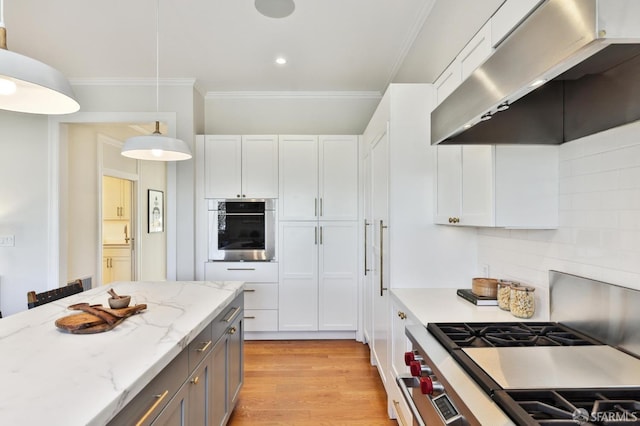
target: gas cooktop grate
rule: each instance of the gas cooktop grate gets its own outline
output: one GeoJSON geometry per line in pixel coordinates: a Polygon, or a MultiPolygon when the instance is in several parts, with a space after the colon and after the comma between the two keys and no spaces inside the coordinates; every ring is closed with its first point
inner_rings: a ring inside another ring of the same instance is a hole
{"type": "Polygon", "coordinates": [[[518,390],[496,391],[493,397],[501,408],[506,412],[520,425],[574,425],[578,424],[587,425],[640,425],[640,389],[573,389],[569,390],[518,390]]]}
{"type": "Polygon", "coordinates": [[[505,322],[503,323],[430,323],[427,328],[444,346],[450,349],[470,347],[506,347],[529,346],[568,346],[602,344],[597,341],[559,324],[546,322],[540,323],[527,323],[505,322]]]}

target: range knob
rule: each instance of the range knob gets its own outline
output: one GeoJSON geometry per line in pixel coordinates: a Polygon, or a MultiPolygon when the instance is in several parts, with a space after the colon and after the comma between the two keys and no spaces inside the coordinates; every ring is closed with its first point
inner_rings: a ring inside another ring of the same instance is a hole
{"type": "Polygon", "coordinates": [[[423,359],[422,357],[416,354],[416,352],[405,352],[404,357],[405,365],[410,367],[410,363],[414,361],[422,361],[423,359]]]}
{"type": "Polygon", "coordinates": [[[427,395],[432,395],[437,392],[443,392],[444,388],[442,384],[436,381],[434,381],[429,377],[421,377],[419,380],[421,393],[427,395]]]}
{"type": "Polygon", "coordinates": [[[423,364],[419,361],[412,361],[409,365],[411,374],[412,376],[417,377],[425,376],[434,374],[430,367],[426,366],[428,365],[423,364]]]}

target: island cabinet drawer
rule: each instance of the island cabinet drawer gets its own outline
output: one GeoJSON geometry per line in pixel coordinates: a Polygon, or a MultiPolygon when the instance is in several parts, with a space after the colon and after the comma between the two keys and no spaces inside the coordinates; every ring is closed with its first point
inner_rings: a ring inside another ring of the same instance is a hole
{"type": "Polygon", "coordinates": [[[274,262],[207,262],[205,265],[205,279],[209,281],[233,281],[256,282],[278,282],[278,263],[274,262]]]}
{"type": "Polygon", "coordinates": [[[203,331],[196,336],[188,346],[189,358],[189,373],[191,373],[206,356],[210,352],[213,345],[212,324],[210,323],[203,331]]]}
{"type": "Polygon", "coordinates": [[[212,339],[214,344],[228,332],[228,328],[234,321],[238,317],[243,315],[244,299],[244,295],[240,294],[212,321],[213,332],[212,339]]]}
{"type": "Polygon", "coordinates": [[[278,310],[251,310],[247,309],[244,313],[244,326],[246,332],[267,331],[278,331],[278,310]]]}
{"type": "Polygon", "coordinates": [[[246,283],[244,289],[244,296],[245,300],[244,305],[245,309],[278,309],[278,284],[274,283],[273,284],[259,283],[246,283]]]}
{"type": "Polygon", "coordinates": [[[131,401],[108,424],[113,426],[128,425],[149,425],[157,417],[172,398],[179,390],[188,375],[188,351],[184,350],[173,360],[131,401]]]}

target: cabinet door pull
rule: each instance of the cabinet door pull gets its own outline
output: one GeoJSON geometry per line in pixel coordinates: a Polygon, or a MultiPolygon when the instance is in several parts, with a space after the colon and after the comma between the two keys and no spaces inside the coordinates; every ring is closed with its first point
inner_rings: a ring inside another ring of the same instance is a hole
{"type": "Polygon", "coordinates": [[[367,266],[367,228],[370,224],[365,219],[364,224],[364,275],[366,276],[369,270],[367,266]]]}
{"type": "Polygon", "coordinates": [[[323,199],[321,196],[320,201],[320,216],[323,216],[323,199]]]}
{"type": "Polygon", "coordinates": [[[236,327],[232,327],[228,330],[228,334],[232,335],[236,333],[237,331],[236,327]]]}
{"type": "Polygon", "coordinates": [[[227,268],[228,271],[255,271],[255,268],[227,268]]]}
{"type": "Polygon", "coordinates": [[[251,293],[257,291],[254,289],[244,289],[243,292],[247,293],[251,293]]]}
{"type": "Polygon", "coordinates": [[[240,313],[240,308],[238,307],[233,307],[232,309],[226,317],[222,319],[222,323],[223,322],[229,323],[232,322],[235,317],[240,313]]]}
{"type": "Polygon", "coordinates": [[[195,376],[197,377],[194,377],[191,381],[192,384],[198,384],[199,380],[199,376],[195,376]]]}
{"type": "Polygon", "coordinates": [[[383,253],[384,247],[383,231],[388,227],[383,224],[383,220],[380,220],[379,225],[379,231],[380,237],[379,235],[380,247],[380,265],[379,269],[380,273],[380,296],[384,296],[384,291],[388,289],[384,287],[384,257],[383,253]]]}
{"type": "Polygon", "coordinates": [[[314,198],[314,216],[318,216],[318,199],[316,198],[314,198]]]}
{"type": "Polygon", "coordinates": [[[196,351],[201,353],[206,351],[212,343],[211,339],[210,341],[206,342],[202,342],[205,344],[200,348],[196,349],[196,351]]]}
{"type": "Polygon", "coordinates": [[[319,240],[321,245],[323,244],[323,226],[320,226],[320,236],[319,240]]]}
{"type": "Polygon", "coordinates": [[[317,245],[318,243],[318,228],[316,225],[314,228],[314,244],[317,245]]]}
{"type": "Polygon", "coordinates": [[[156,400],[152,406],[149,409],[140,419],[136,424],[136,426],[141,426],[157,408],[168,394],[169,392],[170,391],[166,390],[161,394],[159,395],[155,395],[156,400]]]}
{"type": "Polygon", "coordinates": [[[254,319],[257,317],[253,316],[244,316],[244,319],[254,319]]]}

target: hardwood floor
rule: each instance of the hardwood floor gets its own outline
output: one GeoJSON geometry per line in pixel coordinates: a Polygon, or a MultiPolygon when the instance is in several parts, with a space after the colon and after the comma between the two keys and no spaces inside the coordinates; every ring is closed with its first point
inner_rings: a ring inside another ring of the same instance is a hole
{"type": "Polygon", "coordinates": [[[369,347],[359,342],[344,340],[300,341],[245,341],[245,379],[238,403],[229,421],[229,426],[259,425],[397,425],[396,421],[388,419],[386,411],[386,395],[376,369],[369,363],[369,347]]]}

